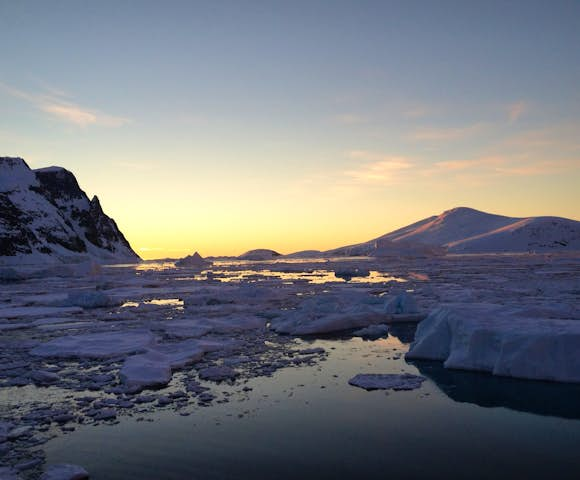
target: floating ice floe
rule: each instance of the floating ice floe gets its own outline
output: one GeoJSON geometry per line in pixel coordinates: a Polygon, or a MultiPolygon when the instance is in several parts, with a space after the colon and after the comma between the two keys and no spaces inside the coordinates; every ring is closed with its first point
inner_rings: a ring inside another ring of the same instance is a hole
{"type": "Polygon", "coordinates": [[[71,292],[68,294],[67,299],[63,302],[63,306],[73,306],[80,307],[84,309],[88,309],[108,307],[120,304],[120,302],[116,301],[101,291],[92,291],[83,291],[71,292]]]}
{"type": "Polygon", "coordinates": [[[376,325],[371,325],[367,327],[357,330],[353,332],[353,336],[361,337],[363,338],[374,339],[382,337],[388,334],[389,330],[389,326],[382,324],[376,325]]]}
{"type": "Polygon", "coordinates": [[[207,339],[205,340],[187,340],[182,342],[151,346],[145,353],[128,357],[119,373],[121,381],[130,388],[136,390],[151,387],[158,387],[167,385],[171,379],[172,371],[200,361],[205,353],[218,350],[225,350],[237,346],[237,342],[229,340],[217,340],[207,339]]]}
{"type": "Polygon", "coordinates": [[[271,327],[275,332],[294,335],[302,335],[328,333],[360,328],[383,322],[385,318],[382,308],[382,299],[365,293],[366,292],[355,292],[335,294],[326,293],[305,299],[296,310],[287,311],[281,316],[272,320],[271,327]]]}
{"type": "Polygon", "coordinates": [[[133,388],[157,387],[167,385],[172,377],[172,372],[170,363],[166,355],[159,352],[151,351],[144,354],[131,356],[126,359],[124,364],[119,373],[121,381],[126,385],[133,388]]]}
{"type": "Polygon", "coordinates": [[[446,368],[462,369],[488,372],[499,376],[567,382],[580,382],[580,320],[560,320],[519,316],[516,309],[508,309],[504,306],[492,304],[456,304],[438,307],[424,320],[419,324],[415,339],[406,355],[406,359],[419,359],[442,360],[446,368]]]}
{"type": "Polygon", "coordinates": [[[425,381],[425,377],[405,373],[403,374],[359,374],[349,380],[348,384],[368,390],[384,389],[401,390],[413,390],[421,387],[423,381],[425,381]]]}
{"type": "Polygon", "coordinates": [[[211,366],[203,369],[199,371],[199,375],[201,379],[215,381],[217,382],[236,378],[240,374],[230,367],[226,366],[211,366]]]}
{"type": "Polygon", "coordinates": [[[48,357],[71,358],[104,358],[141,352],[153,343],[154,337],[150,331],[136,331],[93,333],[81,335],[63,336],[39,345],[33,348],[30,352],[33,356],[48,357]]]}

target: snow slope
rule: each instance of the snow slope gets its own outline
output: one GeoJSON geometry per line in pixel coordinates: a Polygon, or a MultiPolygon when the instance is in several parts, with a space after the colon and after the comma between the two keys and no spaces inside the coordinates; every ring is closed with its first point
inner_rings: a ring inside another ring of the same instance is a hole
{"type": "Polygon", "coordinates": [[[47,263],[92,259],[105,262],[135,261],[139,259],[113,220],[104,213],[96,195],[90,200],[80,188],[73,174],[61,167],[52,167],[35,170],[31,170],[22,158],[0,157],[0,264],[37,263],[47,263]]]}
{"type": "Polygon", "coordinates": [[[557,217],[539,217],[517,218],[491,214],[464,207],[461,207],[446,211],[439,215],[430,217],[367,242],[337,249],[326,252],[335,255],[365,255],[378,256],[439,253],[443,250],[453,253],[478,253],[576,251],[580,250],[580,222],[574,220],[557,217]]]}

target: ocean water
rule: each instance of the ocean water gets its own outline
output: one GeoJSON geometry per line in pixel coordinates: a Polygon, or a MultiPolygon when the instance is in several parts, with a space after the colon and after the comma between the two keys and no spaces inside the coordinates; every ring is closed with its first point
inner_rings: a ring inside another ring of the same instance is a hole
{"type": "Polygon", "coordinates": [[[386,339],[366,341],[356,338],[329,338],[306,341],[311,347],[324,347],[330,355],[317,366],[305,366],[280,370],[272,376],[252,379],[245,384],[251,391],[240,393],[239,385],[220,384],[214,391],[222,393],[210,407],[189,406],[184,417],[171,409],[122,417],[117,425],[80,426],[73,432],[56,438],[45,445],[48,463],[66,462],[84,465],[93,480],[272,479],[351,479],[366,478],[419,479],[454,478],[477,479],[580,479],[580,386],[497,378],[484,374],[446,370],[437,362],[406,363],[403,356],[414,333],[408,328],[399,327],[386,339]],[[428,378],[420,389],[411,391],[367,391],[348,385],[348,379],[358,373],[400,373],[422,374],[428,378]]]}

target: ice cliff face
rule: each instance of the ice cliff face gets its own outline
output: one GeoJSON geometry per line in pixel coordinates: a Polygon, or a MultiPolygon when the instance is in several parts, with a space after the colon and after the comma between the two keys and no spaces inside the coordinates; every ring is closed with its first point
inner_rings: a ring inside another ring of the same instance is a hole
{"type": "Polygon", "coordinates": [[[113,220],[104,213],[96,195],[90,200],[78,184],[76,179],[72,173],[62,167],[52,167],[35,170],[31,170],[22,158],[0,157],[0,263],[30,262],[28,263],[65,261],[87,257],[106,262],[134,261],[139,259],[113,220]]]}

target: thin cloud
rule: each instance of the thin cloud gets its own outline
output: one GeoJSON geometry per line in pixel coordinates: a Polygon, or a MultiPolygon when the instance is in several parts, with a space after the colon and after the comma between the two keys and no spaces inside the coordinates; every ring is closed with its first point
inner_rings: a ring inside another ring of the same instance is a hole
{"type": "Polygon", "coordinates": [[[518,121],[520,117],[526,113],[529,109],[529,105],[523,101],[519,101],[508,105],[507,108],[509,123],[512,124],[518,121]]]}
{"type": "Polygon", "coordinates": [[[482,157],[474,159],[444,161],[435,163],[435,166],[440,169],[449,171],[464,170],[485,167],[492,168],[498,165],[505,163],[505,158],[498,156],[490,156],[488,157],[482,157]]]}
{"type": "Polygon", "coordinates": [[[356,167],[356,168],[345,171],[344,175],[359,183],[370,183],[391,184],[401,180],[402,173],[414,166],[413,162],[409,158],[398,156],[391,156],[379,153],[366,151],[352,151],[347,155],[353,159],[366,161],[365,163],[356,167]]]}
{"type": "Polygon", "coordinates": [[[112,128],[120,127],[130,123],[130,119],[111,115],[92,109],[84,107],[64,99],[62,94],[53,91],[47,94],[34,94],[0,83],[0,89],[12,97],[21,99],[27,102],[37,109],[60,121],[82,127],[93,126],[111,127],[112,128]]]}
{"type": "Polygon", "coordinates": [[[571,159],[545,160],[535,158],[527,154],[511,155],[504,155],[486,156],[472,159],[438,162],[435,164],[436,170],[430,172],[433,174],[439,173],[447,175],[455,173],[459,179],[463,174],[471,174],[483,176],[529,176],[553,174],[557,174],[580,169],[580,159],[571,159]]]}
{"type": "Polygon", "coordinates": [[[409,139],[416,141],[438,142],[443,141],[455,141],[467,138],[473,136],[482,132],[485,128],[484,124],[480,123],[464,127],[444,128],[421,128],[409,135],[409,139]]]}

